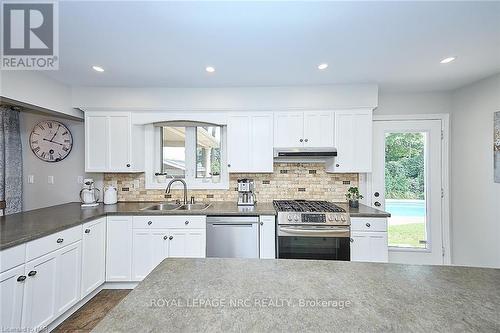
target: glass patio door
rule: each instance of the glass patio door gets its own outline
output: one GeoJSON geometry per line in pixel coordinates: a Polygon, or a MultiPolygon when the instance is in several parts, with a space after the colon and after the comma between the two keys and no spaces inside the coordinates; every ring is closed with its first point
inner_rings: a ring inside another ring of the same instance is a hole
{"type": "Polygon", "coordinates": [[[441,195],[442,184],[441,145],[441,120],[418,120],[414,121],[374,121],[374,157],[372,191],[372,205],[391,213],[388,224],[389,262],[416,264],[443,264],[442,200],[441,195]]]}

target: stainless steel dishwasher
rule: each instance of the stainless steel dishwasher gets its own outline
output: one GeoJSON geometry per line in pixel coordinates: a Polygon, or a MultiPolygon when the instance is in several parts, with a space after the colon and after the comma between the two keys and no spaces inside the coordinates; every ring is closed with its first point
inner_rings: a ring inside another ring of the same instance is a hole
{"type": "Polygon", "coordinates": [[[227,216],[221,217],[213,216],[207,216],[207,257],[228,258],[259,258],[259,217],[243,216],[231,217],[227,216]]]}

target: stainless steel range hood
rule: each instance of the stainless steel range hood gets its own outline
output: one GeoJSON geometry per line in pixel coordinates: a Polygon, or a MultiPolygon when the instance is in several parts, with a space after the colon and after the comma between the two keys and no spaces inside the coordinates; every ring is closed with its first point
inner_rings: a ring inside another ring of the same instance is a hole
{"type": "Polygon", "coordinates": [[[314,158],[318,159],[325,158],[329,158],[337,156],[337,152],[336,148],[324,148],[304,147],[299,148],[274,148],[274,157],[277,158],[303,158],[301,159],[314,158]]]}

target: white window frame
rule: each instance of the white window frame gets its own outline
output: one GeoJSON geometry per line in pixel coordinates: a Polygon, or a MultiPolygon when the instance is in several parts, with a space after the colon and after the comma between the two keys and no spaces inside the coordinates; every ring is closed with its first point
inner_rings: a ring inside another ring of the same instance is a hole
{"type": "MultiPolygon", "coordinates": [[[[217,125],[221,127],[221,167],[220,182],[214,184],[210,178],[196,178],[196,127],[186,127],[186,164],[185,177],[181,178],[186,182],[188,189],[229,189],[229,175],[227,167],[227,126],[217,125]]],[[[160,172],[160,146],[161,142],[160,133],[160,127],[152,124],[145,125],[145,189],[165,189],[168,183],[173,178],[167,178],[166,182],[159,182],[154,173],[160,172]]],[[[177,182],[172,185],[172,189],[181,189],[183,185],[177,182]]]]}

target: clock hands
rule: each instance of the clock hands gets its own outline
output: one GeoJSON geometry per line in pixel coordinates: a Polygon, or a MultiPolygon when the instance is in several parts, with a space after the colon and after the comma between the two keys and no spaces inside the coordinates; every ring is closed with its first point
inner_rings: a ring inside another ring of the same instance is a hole
{"type": "Polygon", "coordinates": [[[55,138],[60,127],[60,126],[59,124],[52,138],[50,138],[52,139],[48,141],[53,142],[54,137],[55,138]]]}
{"type": "Polygon", "coordinates": [[[63,144],[61,143],[46,139],[47,138],[43,138],[44,141],[46,141],[56,144],[63,146],[63,144]]]}

